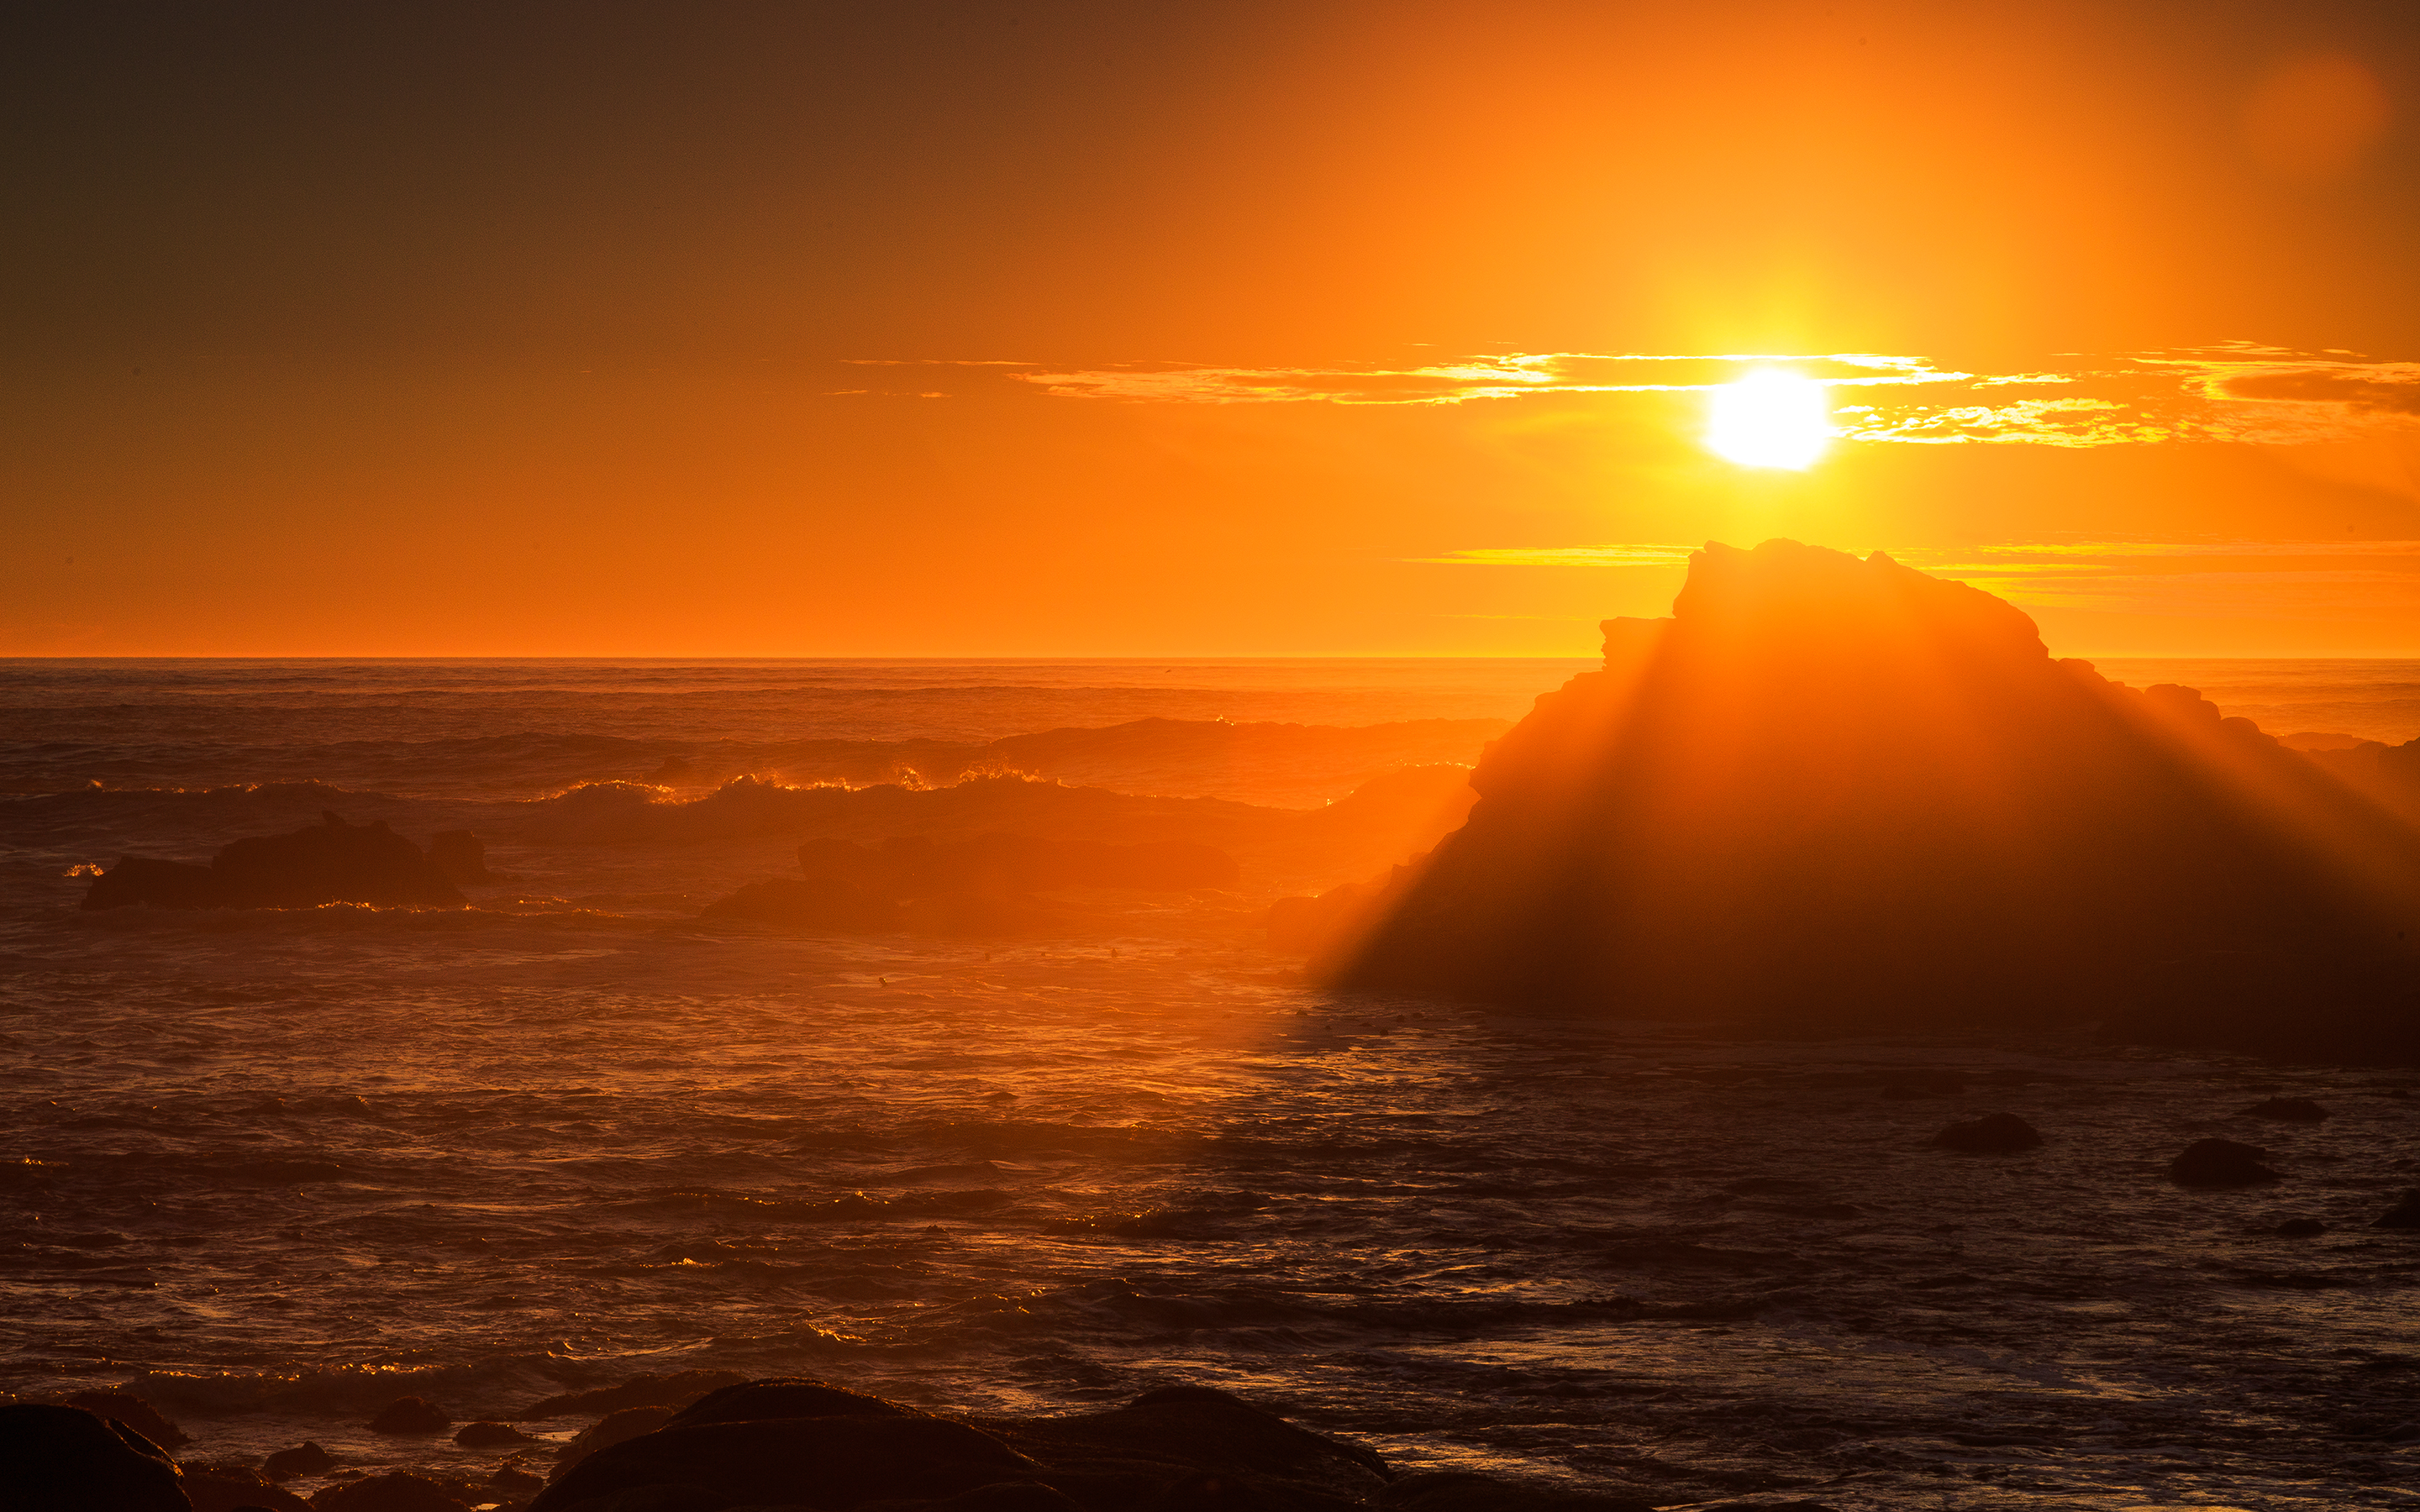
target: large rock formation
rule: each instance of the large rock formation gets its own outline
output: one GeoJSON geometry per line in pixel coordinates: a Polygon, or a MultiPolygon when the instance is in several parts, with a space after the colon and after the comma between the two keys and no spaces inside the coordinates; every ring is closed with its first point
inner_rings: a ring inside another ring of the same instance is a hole
{"type": "Polygon", "coordinates": [[[308,907],[338,902],[383,905],[461,905],[465,901],[451,880],[415,846],[381,821],[356,826],[332,811],[323,811],[322,823],[282,835],[246,838],[223,846],[207,868],[129,856],[94,879],[80,906],[90,911],[142,903],[163,908],[250,907],[308,907]]]}
{"type": "Polygon", "coordinates": [[[2257,1049],[2266,1026],[2291,1039],[2320,1024],[2370,1041],[2412,1016],[2406,931],[2420,923],[2420,843],[2411,829],[2252,726],[2180,687],[2123,688],[2081,662],[2053,660],[2025,614],[1987,593],[1871,558],[1772,540],[1748,552],[1714,544],[1696,554],[1670,619],[1608,621],[1606,669],[1573,679],[1491,748],[1470,781],[1481,797],[1465,825],[1391,890],[1388,912],[1334,974],[1345,985],[1637,1015],[1744,1018],[1805,1027],[2012,1026],[2125,1013],[2151,1035],[2207,1036],[2218,1004],[2237,1041],[2257,1049]]]}

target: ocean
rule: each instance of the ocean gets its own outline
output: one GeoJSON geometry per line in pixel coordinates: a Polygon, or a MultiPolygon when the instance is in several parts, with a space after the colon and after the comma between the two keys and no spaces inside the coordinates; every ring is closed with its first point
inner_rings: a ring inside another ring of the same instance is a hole
{"type": "MultiPolygon", "coordinates": [[[[1368,875],[1435,837],[1421,813],[1357,818],[1356,790],[1402,768],[1466,763],[1581,660],[1191,661],[0,661],[0,1389],[28,1396],[122,1386],[192,1434],[187,1458],[254,1458],[314,1439],[351,1470],[414,1464],[483,1473],[504,1453],[369,1432],[372,1412],[414,1394],[468,1421],[643,1373],[698,1368],[812,1375],[936,1408],[1065,1411],[1177,1382],[1224,1386],[1411,1466],[1606,1484],[1664,1506],[1810,1502],[1836,1508],[2404,1505],[2420,1454],[2419,1239],[2366,1226],[2420,1177],[2412,1076],[1974,1035],[1784,1042],[1324,993],[1262,940],[1270,900],[1368,875]],[[1243,863],[1234,888],[1076,899],[1067,927],[1017,937],[809,934],[697,918],[709,900],[795,869],[799,841],[1000,828],[1097,838],[1211,837],[1243,863]],[[228,840],[311,824],[325,810],[411,836],[472,828],[496,874],[460,908],[80,913],[90,872],[128,854],[200,861],[228,840]],[[2213,1195],[2167,1184],[2166,1159],[2212,1133],[2267,1147],[2286,1181],[2213,1195]],[[1929,1149],[1941,1124],[2001,1109],[2042,1129],[2042,1150],[1994,1160],[1929,1149]],[[2319,1100],[2324,1124],[2268,1125],[2241,1112],[2275,1094],[2319,1100]],[[2319,1238],[2280,1239],[2287,1217],[2325,1220],[2319,1238]]],[[[2102,662],[2127,683],[2186,682],[2273,732],[2420,737],[2420,662],[2102,662]]],[[[561,1440],[586,1420],[524,1424],[561,1440]]]]}

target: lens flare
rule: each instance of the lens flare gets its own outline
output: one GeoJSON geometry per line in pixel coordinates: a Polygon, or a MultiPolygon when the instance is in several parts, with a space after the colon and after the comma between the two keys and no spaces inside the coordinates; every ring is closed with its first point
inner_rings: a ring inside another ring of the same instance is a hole
{"type": "Polygon", "coordinates": [[[1825,385],[1782,370],[1759,370],[1711,391],[1704,443],[1715,455],[1743,467],[1803,470],[1821,457],[1832,439],[1825,385]]]}

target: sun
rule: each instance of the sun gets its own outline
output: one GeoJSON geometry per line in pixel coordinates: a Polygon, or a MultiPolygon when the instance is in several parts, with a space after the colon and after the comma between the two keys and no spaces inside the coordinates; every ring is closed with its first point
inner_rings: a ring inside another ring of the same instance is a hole
{"type": "Polygon", "coordinates": [[[1707,426],[1702,439],[1709,450],[1727,460],[1744,467],[1803,470],[1821,457],[1832,439],[1825,385],[1785,370],[1760,369],[1710,391],[1707,426]]]}

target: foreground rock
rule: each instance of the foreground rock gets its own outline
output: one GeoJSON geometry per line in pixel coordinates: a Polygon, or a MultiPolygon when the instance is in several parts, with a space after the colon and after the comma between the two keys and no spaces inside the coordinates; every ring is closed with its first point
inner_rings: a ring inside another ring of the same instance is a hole
{"type": "Polygon", "coordinates": [[[2048,654],[2028,617],[1993,595],[1893,563],[1773,540],[1749,552],[1711,545],[1695,556],[1670,619],[1608,621],[1606,669],[1574,679],[1492,748],[1469,780],[1481,801],[1391,901],[1384,923],[1331,975],[1344,986],[1644,1016],[1709,1018],[1821,1032],[1947,1026],[2019,1029],[2102,1018],[2132,1038],[2367,1057],[2420,1056],[2420,1017],[2407,1011],[2420,974],[2398,932],[2420,908],[2420,835],[2257,729],[2180,687],[2133,690],[2048,654]]]}
{"type": "Polygon", "coordinates": [[[844,1509],[868,1504],[1014,1512],[1120,1512],[1123,1508],[1251,1507],[1279,1512],[1321,1512],[1370,1504],[1384,1492],[1391,1476],[1374,1453],[1300,1428],[1227,1394],[1197,1387],[1150,1392],[1117,1409],[1063,1417],[1012,1420],[936,1415],[821,1382],[776,1379],[728,1388],[701,1398],[657,1430],[600,1450],[573,1465],[531,1504],[531,1512],[599,1512],[642,1504],[703,1512],[757,1504],[844,1509]]]}
{"type": "Polygon", "coordinates": [[[93,880],[80,906],[88,911],[143,904],[160,908],[304,908],[340,902],[385,906],[455,906],[465,903],[453,882],[414,845],[380,822],[354,826],[332,811],[322,813],[322,823],[284,835],[241,839],[221,849],[208,867],[126,856],[93,880]]]}
{"type": "Polygon", "coordinates": [[[125,1425],[76,1407],[19,1403],[0,1406],[0,1504],[15,1512],[192,1512],[179,1472],[163,1449],[125,1425]]]}
{"type": "Polygon", "coordinates": [[[2220,1138],[2208,1138],[2195,1142],[2172,1160],[2167,1173],[2172,1180],[2182,1186],[2210,1188],[2231,1187],[2280,1181],[2280,1173],[2263,1164],[2267,1153],[2257,1148],[2220,1138]]]}

